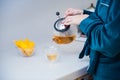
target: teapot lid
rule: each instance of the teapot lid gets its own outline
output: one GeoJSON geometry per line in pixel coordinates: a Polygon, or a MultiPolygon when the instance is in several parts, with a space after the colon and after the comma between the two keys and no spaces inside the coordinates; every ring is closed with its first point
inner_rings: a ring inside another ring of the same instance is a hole
{"type": "Polygon", "coordinates": [[[66,19],[64,18],[60,18],[54,23],[54,27],[56,31],[63,32],[67,31],[70,27],[70,25],[66,25],[62,24],[62,20],[66,19]]]}

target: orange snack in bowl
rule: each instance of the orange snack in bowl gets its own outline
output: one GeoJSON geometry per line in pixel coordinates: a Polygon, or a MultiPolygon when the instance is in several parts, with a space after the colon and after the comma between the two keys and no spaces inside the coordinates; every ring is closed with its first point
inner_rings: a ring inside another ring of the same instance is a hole
{"type": "Polygon", "coordinates": [[[34,42],[29,40],[30,39],[26,39],[24,40],[18,40],[14,41],[15,44],[20,51],[26,56],[31,56],[32,55],[34,51],[35,43],[34,42]]]}

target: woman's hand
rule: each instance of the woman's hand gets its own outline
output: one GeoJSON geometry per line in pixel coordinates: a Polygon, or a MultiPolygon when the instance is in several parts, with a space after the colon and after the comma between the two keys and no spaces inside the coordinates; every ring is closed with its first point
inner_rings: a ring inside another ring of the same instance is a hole
{"type": "Polygon", "coordinates": [[[65,18],[66,19],[61,22],[65,25],[71,25],[72,24],[77,26],[80,25],[81,21],[88,17],[90,15],[76,15],[72,16],[68,16],[65,18]]]}
{"type": "Polygon", "coordinates": [[[64,17],[70,16],[83,14],[83,10],[71,8],[70,8],[66,10],[65,13],[64,17]]]}

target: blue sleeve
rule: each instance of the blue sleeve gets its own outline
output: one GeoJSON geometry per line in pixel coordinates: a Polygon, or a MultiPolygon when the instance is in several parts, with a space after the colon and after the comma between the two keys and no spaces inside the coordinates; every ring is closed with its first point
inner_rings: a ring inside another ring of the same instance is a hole
{"type": "Polygon", "coordinates": [[[113,57],[120,53],[120,14],[116,16],[113,20],[108,23],[105,24],[94,12],[93,14],[92,14],[87,18],[82,21],[80,25],[80,28],[83,33],[87,35],[89,47],[94,50],[98,51],[102,54],[109,57],[113,57]]]}

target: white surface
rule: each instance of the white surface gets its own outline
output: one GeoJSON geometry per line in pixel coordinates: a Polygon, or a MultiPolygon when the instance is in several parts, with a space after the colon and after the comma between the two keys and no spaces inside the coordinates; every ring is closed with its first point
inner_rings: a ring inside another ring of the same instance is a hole
{"type": "Polygon", "coordinates": [[[79,42],[74,42],[70,44],[69,43],[68,47],[63,45],[60,46],[59,47],[60,51],[58,60],[56,62],[52,63],[49,62],[46,57],[44,51],[44,49],[47,44],[43,44],[43,45],[37,47],[34,55],[30,57],[24,57],[20,56],[17,50],[15,49],[12,51],[9,50],[9,51],[0,55],[1,56],[2,56],[1,66],[2,74],[2,79],[0,79],[1,80],[73,80],[78,77],[86,73],[86,69],[88,64],[88,58],[86,58],[82,59],[82,60],[78,58],[80,50],[78,53],[79,48],[80,49],[82,49],[83,43],[79,42]],[[75,51],[72,52],[68,52],[66,51],[70,49],[75,51]],[[63,50],[63,47],[66,47],[67,50],[63,50]],[[62,48],[60,47],[62,46],[62,48]],[[79,45],[76,45],[77,44],[79,45]],[[72,46],[74,47],[71,47],[72,46]],[[72,49],[73,48],[75,49],[72,49]]]}

